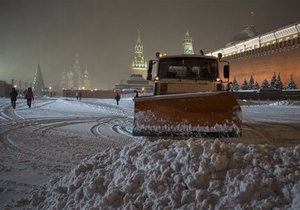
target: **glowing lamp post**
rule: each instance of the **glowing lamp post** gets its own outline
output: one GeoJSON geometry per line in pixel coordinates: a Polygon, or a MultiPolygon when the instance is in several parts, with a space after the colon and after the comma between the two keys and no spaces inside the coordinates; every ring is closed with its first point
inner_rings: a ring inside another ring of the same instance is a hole
{"type": "Polygon", "coordinates": [[[52,87],[50,86],[49,85],[48,89],[50,97],[52,97],[52,87]]]}

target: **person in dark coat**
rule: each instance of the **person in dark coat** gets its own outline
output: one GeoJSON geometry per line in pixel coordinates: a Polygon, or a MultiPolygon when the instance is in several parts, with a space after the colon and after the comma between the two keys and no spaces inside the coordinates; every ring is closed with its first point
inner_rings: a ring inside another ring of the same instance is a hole
{"type": "Polygon", "coordinates": [[[10,91],[11,104],[14,109],[16,108],[16,102],[18,94],[18,93],[14,87],[13,86],[11,93],[10,91]]]}
{"type": "Polygon", "coordinates": [[[117,103],[118,106],[119,104],[120,98],[121,98],[119,93],[117,93],[115,97],[115,99],[117,103]]]}
{"type": "Polygon", "coordinates": [[[226,86],[226,91],[231,91],[232,89],[232,82],[229,82],[226,86]]]}
{"type": "Polygon", "coordinates": [[[82,98],[82,92],[79,92],[78,95],[80,101],[82,98]]]}
{"type": "Polygon", "coordinates": [[[26,100],[27,98],[27,104],[30,109],[31,107],[31,101],[35,99],[34,98],[33,92],[31,87],[29,87],[26,92],[25,95],[26,100]]]}
{"type": "Polygon", "coordinates": [[[135,96],[136,97],[140,96],[138,95],[138,91],[136,90],[134,90],[135,96]]]}

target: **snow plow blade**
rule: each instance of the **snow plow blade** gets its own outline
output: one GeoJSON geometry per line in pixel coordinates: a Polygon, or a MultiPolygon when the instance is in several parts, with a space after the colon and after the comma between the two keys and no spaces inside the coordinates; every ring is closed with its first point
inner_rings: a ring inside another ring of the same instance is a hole
{"type": "Polygon", "coordinates": [[[135,108],[134,112],[133,133],[134,136],[180,136],[223,137],[237,137],[241,136],[242,115],[240,105],[231,93],[221,91],[223,92],[201,92],[185,94],[160,95],[154,96],[138,97],[134,99],[134,104],[135,108]]]}

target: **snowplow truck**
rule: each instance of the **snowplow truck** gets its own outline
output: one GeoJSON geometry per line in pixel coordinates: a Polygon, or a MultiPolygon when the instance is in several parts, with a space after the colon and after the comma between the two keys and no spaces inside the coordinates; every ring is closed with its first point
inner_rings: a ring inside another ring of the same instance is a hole
{"type": "Polygon", "coordinates": [[[134,97],[134,109],[133,132],[133,136],[198,136],[202,137],[207,136],[217,136],[236,137],[241,136],[242,115],[240,105],[232,94],[224,89],[225,83],[221,80],[229,80],[229,63],[221,60],[221,55],[217,57],[201,55],[186,55],[162,56],[157,52],[157,59],[149,61],[147,76],[147,80],[154,81],[154,94],[150,96],[134,97]],[[223,78],[219,78],[220,70],[223,69],[223,78]],[[153,70],[155,65],[157,71],[153,70]]]}

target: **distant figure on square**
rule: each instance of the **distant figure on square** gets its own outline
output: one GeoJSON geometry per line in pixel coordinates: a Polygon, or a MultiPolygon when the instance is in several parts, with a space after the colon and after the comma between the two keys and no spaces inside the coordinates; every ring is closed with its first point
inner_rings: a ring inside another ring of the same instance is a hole
{"type": "Polygon", "coordinates": [[[226,91],[231,91],[232,89],[232,82],[229,82],[226,86],[226,91]]]}
{"type": "Polygon", "coordinates": [[[31,103],[33,99],[34,101],[34,97],[33,92],[31,87],[30,87],[26,90],[25,95],[26,100],[27,98],[27,104],[30,109],[31,107],[31,103]]]}
{"type": "Polygon", "coordinates": [[[80,101],[82,98],[82,92],[79,92],[78,95],[80,101]]]}
{"type": "Polygon", "coordinates": [[[14,87],[13,86],[11,93],[10,91],[11,104],[14,109],[16,108],[16,102],[18,94],[18,93],[14,87]]]}
{"type": "Polygon", "coordinates": [[[115,97],[115,99],[117,103],[118,106],[119,104],[120,98],[121,98],[119,93],[117,93],[115,97]]]}
{"type": "Polygon", "coordinates": [[[76,98],[78,101],[79,97],[79,92],[76,92],[76,98]]]}
{"type": "Polygon", "coordinates": [[[136,90],[134,90],[135,96],[136,97],[140,96],[138,95],[138,91],[136,90]]]}

